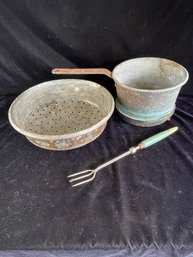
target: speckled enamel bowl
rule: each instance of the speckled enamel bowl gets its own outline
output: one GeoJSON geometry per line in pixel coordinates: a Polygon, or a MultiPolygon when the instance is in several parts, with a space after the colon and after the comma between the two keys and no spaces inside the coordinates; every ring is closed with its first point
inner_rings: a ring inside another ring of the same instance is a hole
{"type": "Polygon", "coordinates": [[[16,98],[10,107],[9,112],[9,120],[12,126],[20,133],[26,136],[28,140],[39,147],[51,150],[65,150],[77,148],[87,144],[94,140],[102,133],[106,126],[108,120],[112,115],[114,108],[114,100],[110,93],[103,87],[96,83],[84,80],[70,79],[61,79],[59,80],[53,80],[39,84],[27,90],[16,98]]]}

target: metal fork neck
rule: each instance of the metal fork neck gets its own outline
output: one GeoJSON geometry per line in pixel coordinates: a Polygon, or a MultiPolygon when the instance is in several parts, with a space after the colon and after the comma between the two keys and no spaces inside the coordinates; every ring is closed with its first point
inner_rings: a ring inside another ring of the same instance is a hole
{"type": "Polygon", "coordinates": [[[95,171],[96,172],[113,163],[125,157],[130,154],[135,154],[137,150],[141,149],[140,148],[140,146],[135,146],[137,147],[132,147],[126,152],[112,159],[96,168],[95,171]]]}

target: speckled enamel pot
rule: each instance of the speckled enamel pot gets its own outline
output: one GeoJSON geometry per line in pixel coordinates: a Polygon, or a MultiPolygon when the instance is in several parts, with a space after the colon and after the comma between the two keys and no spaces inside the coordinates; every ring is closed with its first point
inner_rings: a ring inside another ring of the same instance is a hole
{"type": "Polygon", "coordinates": [[[158,125],[164,122],[170,118],[174,112],[176,99],[182,86],[188,81],[188,72],[183,66],[173,61],[161,58],[144,57],[146,58],[137,58],[126,61],[116,66],[112,73],[112,78],[114,79],[117,92],[116,108],[118,109],[120,115],[125,121],[134,125],[146,127],[158,125]]]}
{"type": "Polygon", "coordinates": [[[113,72],[104,68],[75,68],[71,69],[67,68],[57,68],[51,71],[54,74],[102,74],[114,79],[117,92],[116,108],[117,108],[120,115],[126,122],[139,126],[146,127],[158,125],[170,119],[175,110],[175,103],[181,87],[187,82],[189,76],[187,70],[179,64],[173,61],[167,59],[152,57],[139,58],[131,59],[121,63],[114,68],[113,72]]]}
{"type": "Polygon", "coordinates": [[[62,79],[42,83],[27,90],[16,98],[10,107],[9,112],[9,120],[11,124],[17,131],[26,136],[27,139],[34,144],[42,148],[52,150],[64,150],[73,149],[87,144],[93,141],[102,133],[106,126],[108,120],[112,115],[114,108],[114,101],[110,93],[103,87],[96,83],[84,80],[68,79],[62,79]]]}

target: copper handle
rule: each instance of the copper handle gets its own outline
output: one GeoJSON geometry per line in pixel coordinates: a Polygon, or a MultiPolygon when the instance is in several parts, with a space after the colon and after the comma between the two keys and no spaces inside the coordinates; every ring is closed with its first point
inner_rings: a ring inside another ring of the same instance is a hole
{"type": "Polygon", "coordinates": [[[107,76],[111,78],[112,78],[112,72],[109,70],[105,68],[56,68],[52,70],[52,74],[102,74],[107,76]]]}

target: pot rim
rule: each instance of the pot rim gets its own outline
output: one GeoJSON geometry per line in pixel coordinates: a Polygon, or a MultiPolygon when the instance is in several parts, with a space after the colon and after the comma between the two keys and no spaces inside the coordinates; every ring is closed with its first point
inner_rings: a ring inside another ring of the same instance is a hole
{"type": "Polygon", "coordinates": [[[115,67],[112,72],[112,77],[115,82],[115,83],[124,88],[129,90],[141,92],[156,92],[154,93],[161,92],[159,93],[172,90],[182,86],[185,85],[189,78],[189,74],[186,68],[180,64],[176,62],[169,59],[158,57],[137,57],[139,58],[134,58],[124,61],[120,63],[116,66],[115,67]],[[133,88],[126,85],[117,80],[115,74],[116,69],[121,65],[137,59],[156,59],[165,60],[171,62],[180,67],[181,67],[185,74],[185,78],[183,82],[171,87],[162,89],[147,89],[133,88]]]}

